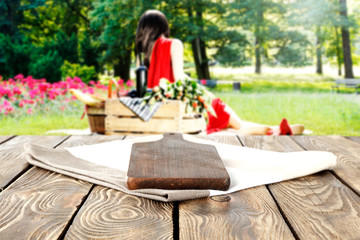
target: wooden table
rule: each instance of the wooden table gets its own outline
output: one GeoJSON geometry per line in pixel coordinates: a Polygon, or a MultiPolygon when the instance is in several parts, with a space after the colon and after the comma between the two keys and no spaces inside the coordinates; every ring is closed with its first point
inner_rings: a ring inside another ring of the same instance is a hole
{"type": "Polygon", "coordinates": [[[331,171],[326,171],[289,181],[257,187],[233,193],[226,196],[171,203],[163,203],[128,195],[118,191],[95,185],[31,166],[21,158],[22,150],[21,143],[30,142],[56,148],[103,142],[128,137],[122,136],[0,136],[0,239],[218,239],[360,239],[360,137],[347,138],[339,136],[241,136],[211,137],[212,140],[262,149],[288,152],[293,151],[320,150],[331,151],[338,156],[338,165],[331,171]]]}

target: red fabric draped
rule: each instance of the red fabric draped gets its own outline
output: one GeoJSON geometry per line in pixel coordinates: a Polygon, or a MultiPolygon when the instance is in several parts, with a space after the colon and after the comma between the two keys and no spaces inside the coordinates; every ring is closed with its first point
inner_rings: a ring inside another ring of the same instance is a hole
{"type": "Polygon", "coordinates": [[[218,98],[212,100],[212,106],[217,116],[218,117],[213,116],[210,112],[208,112],[208,116],[207,133],[208,134],[219,131],[226,128],[229,125],[230,115],[229,113],[225,111],[225,109],[226,105],[218,98]]]}
{"type": "Polygon", "coordinates": [[[159,37],[156,41],[153,48],[148,74],[148,81],[147,85],[149,89],[159,85],[160,78],[167,78],[171,83],[175,82],[171,62],[171,46],[172,40],[164,37],[159,37]]]}

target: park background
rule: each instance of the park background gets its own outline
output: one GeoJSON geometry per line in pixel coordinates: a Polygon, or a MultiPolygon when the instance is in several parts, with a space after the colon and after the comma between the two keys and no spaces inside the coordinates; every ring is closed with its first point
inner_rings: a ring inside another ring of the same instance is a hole
{"type": "Polygon", "coordinates": [[[275,126],[285,117],[292,123],[302,123],[316,135],[336,134],[350,136],[360,134],[360,100],[354,89],[340,88],[340,94],[332,93],[335,78],[355,78],[360,75],[360,0],[260,0],[216,1],[146,1],[112,0],[99,1],[87,0],[0,0],[0,134],[42,134],[55,129],[84,129],[88,127],[87,119],[79,120],[85,108],[82,103],[72,98],[68,90],[74,87],[89,93],[104,94],[109,78],[116,78],[126,92],[133,87],[135,63],[134,42],[137,23],[142,13],[148,9],[158,9],[167,16],[171,30],[171,37],[181,39],[184,43],[185,70],[194,79],[217,79],[218,85],[210,90],[233,108],[242,119],[275,126]],[[231,81],[241,81],[241,91],[233,91],[231,81]]]}

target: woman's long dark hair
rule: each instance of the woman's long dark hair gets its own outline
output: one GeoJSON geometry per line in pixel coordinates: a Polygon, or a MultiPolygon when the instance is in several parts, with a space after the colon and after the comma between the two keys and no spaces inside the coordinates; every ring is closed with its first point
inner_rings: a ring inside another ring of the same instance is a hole
{"type": "Polygon", "coordinates": [[[147,10],[141,17],[137,27],[136,34],[136,54],[139,54],[140,52],[144,52],[144,64],[149,68],[150,59],[153,47],[155,42],[162,34],[166,37],[170,37],[170,31],[168,22],[164,14],[157,10],[147,10]]]}

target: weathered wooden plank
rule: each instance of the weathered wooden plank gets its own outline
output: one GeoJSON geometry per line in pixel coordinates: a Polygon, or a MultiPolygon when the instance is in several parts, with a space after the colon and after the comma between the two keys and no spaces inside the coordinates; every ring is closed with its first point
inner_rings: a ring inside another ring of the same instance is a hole
{"type": "Polygon", "coordinates": [[[154,118],[147,122],[142,121],[140,118],[120,118],[111,116],[107,116],[105,120],[105,128],[107,133],[112,132],[120,131],[139,132],[144,132],[144,131],[157,133],[168,132],[180,132],[180,120],[176,120],[163,118],[154,118]]]}
{"type": "Polygon", "coordinates": [[[4,142],[13,137],[14,136],[10,136],[0,135],[0,144],[4,142]]]}
{"type": "Polygon", "coordinates": [[[59,148],[72,147],[84,145],[88,145],[93,144],[107,142],[115,140],[120,140],[124,139],[125,136],[113,136],[95,135],[91,135],[89,136],[72,136],[59,146],[59,148]]]}
{"type": "MultiPolygon", "coordinates": [[[[77,209],[91,189],[92,184],[49,171],[44,170],[36,167],[32,167],[5,190],[0,194],[0,237],[6,239],[57,239],[62,236],[70,222],[77,209]]],[[[107,141],[114,139],[113,137],[97,136],[91,137],[72,137],[59,146],[60,148],[107,141]]]]}
{"type": "Polygon", "coordinates": [[[306,136],[308,137],[300,136],[295,136],[293,139],[306,149],[309,150],[319,150],[328,151],[334,153],[337,157],[337,164],[333,171],[335,174],[345,182],[355,191],[360,195],[360,144],[353,141],[340,136],[306,136]]]}
{"type": "MultiPolygon", "coordinates": [[[[219,197],[207,198],[183,202],[179,203],[179,223],[180,239],[294,239],[293,235],[286,224],[273,199],[265,186],[261,186],[229,194],[224,197],[219,197]]],[[[212,140],[230,144],[241,145],[236,137],[231,137],[223,137],[209,138],[212,140]]]]}
{"type": "Polygon", "coordinates": [[[360,143],[360,137],[358,136],[352,136],[350,137],[345,137],[347,138],[358,143],[360,143]]]}
{"type": "Polygon", "coordinates": [[[355,193],[345,186],[329,172],[325,171],[313,175],[276,185],[270,188],[278,203],[300,239],[360,239],[360,233],[359,229],[360,223],[360,199],[355,193]]]}
{"type": "Polygon", "coordinates": [[[0,150],[5,149],[19,145],[21,145],[27,142],[32,142],[36,144],[50,147],[55,146],[65,140],[69,136],[45,136],[27,135],[23,135],[21,136],[17,136],[5,142],[0,145],[0,150]]]}
{"type": "MultiPolygon", "coordinates": [[[[186,105],[184,102],[174,100],[170,100],[162,104],[156,112],[153,117],[154,118],[166,118],[177,119],[181,118],[184,114],[185,113],[186,105]]],[[[106,102],[105,109],[105,113],[108,115],[113,116],[132,117],[136,117],[136,115],[128,108],[117,99],[108,99],[106,102]]]]}
{"type": "Polygon", "coordinates": [[[206,122],[203,116],[200,118],[183,118],[181,122],[180,120],[180,128],[182,133],[194,133],[202,131],[206,129],[206,122]]]}
{"type": "Polygon", "coordinates": [[[163,203],[133,196],[122,193],[122,192],[102,187],[96,186],[87,199],[84,205],[80,210],[65,237],[65,239],[155,239],[173,239],[173,231],[172,212],[173,204],[169,203],[163,203]]]}
{"type": "Polygon", "coordinates": [[[17,177],[22,174],[25,170],[29,168],[29,164],[21,157],[23,151],[23,147],[22,145],[26,142],[32,142],[37,144],[46,146],[50,147],[54,147],[68,137],[62,136],[18,136],[0,145],[0,191],[10,183],[17,177]]]}
{"type": "MultiPolygon", "coordinates": [[[[298,238],[303,239],[360,239],[360,233],[359,229],[360,223],[360,198],[352,191],[328,171],[323,172],[289,181],[268,185],[269,189],[276,200],[284,215],[298,238]]],[[[248,137],[242,136],[241,140],[246,146],[276,151],[300,151],[303,149],[288,136],[268,137],[248,137]]]]}
{"type": "Polygon", "coordinates": [[[57,239],[60,235],[78,206],[82,202],[82,198],[87,194],[91,186],[89,183],[73,179],[56,173],[33,167],[18,179],[0,195],[0,235],[2,239],[57,239]]]}

